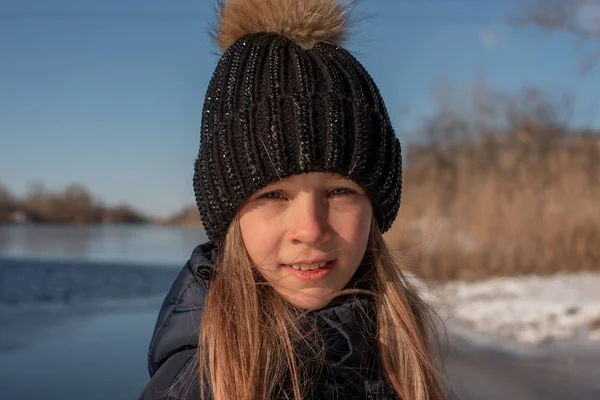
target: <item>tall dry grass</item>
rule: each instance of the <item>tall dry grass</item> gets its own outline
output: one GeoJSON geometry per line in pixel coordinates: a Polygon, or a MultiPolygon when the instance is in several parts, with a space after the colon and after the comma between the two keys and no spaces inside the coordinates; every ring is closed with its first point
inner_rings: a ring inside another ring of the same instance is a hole
{"type": "Polygon", "coordinates": [[[511,133],[500,135],[486,134],[468,143],[439,146],[435,143],[406,151],[410,162],[404,169],[404,190],[401,210],[395,224],[385,237],[409,270],[429,279],[476,279],[493,276],[527,274],[549,274],[566,271],[600,270],[600,134],[573,134],[559,128],[531,123],[522,123],[511,133]]]}

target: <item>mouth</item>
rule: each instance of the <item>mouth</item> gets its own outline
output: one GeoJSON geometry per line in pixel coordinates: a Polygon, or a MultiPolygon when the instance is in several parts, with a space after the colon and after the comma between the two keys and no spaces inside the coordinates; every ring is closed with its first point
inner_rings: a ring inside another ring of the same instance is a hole
{"type": "Polygon", "coordinates": [[[301,271],[308,272],[328,268],[333,266],[336,260],[331,260],[329,261],[325,261],[308,264],[301,263],[293,264],[282,264],[283,268],[284,267],[290,268],[296,271],[301,271]]]}
{"type": "Polygon", "coordinates": [[[336,260],[332,260],[323,263],[313,264],[302,264],[300,265],[296,264],[294,265],[282,264],[282,267],[289,272],[290,275],[302,281],[315,281],[324,278],[329,275],[331,271],[336,264],[336,260]]]}

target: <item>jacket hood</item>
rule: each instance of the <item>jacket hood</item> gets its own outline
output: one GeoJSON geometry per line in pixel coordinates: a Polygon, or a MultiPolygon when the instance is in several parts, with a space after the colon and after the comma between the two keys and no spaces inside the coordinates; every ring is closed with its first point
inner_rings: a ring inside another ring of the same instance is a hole
{"type": "Polygon", "coordinates": [[[198,337],[204,302],[212,276],[213,266],[216,262],[217,256],[216,248],[211,241],[195,247],[190,258],[176,278],[164,300],[159,313],[150,345],[148,356],[148,364],[150,376],[154,375],[160,366],[171,356],[180,351],[198,347],[198,337]]]}

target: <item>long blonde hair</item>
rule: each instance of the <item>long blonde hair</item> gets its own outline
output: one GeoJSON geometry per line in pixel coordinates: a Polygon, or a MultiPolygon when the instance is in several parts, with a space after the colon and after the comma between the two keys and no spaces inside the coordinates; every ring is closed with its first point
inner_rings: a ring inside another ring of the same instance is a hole
{"type": "MultiPolygon", "coordinates": [[[[299,313],[269,285],[261,281],[245,249],[237,216],[230,226],[216,267],[217,271],[208,291],[203,313],[198,354],[200,391],[202,400],[211,396],[216,400],[238,399],[243,400],[265,399],[290,395],[293,400],[303,399],[303,386],[310,377],[303,373],[298,362],[299,344],[311,350],[314,357],[322,357],[317,345],[306,337],[306,332],[298,328],[299,313]],[[286,378],[290,385],[288,394],[279,386],[286,378]],[[210,388],[211,394],[204,392],[206,387],[210,388]]],[[[370,271],[367,283],[374,298],[377,312],[378,351],[384,378],[400,398],[415,400],[439,400],[445,398],[433,360],[428,334],[433,332],[428,308],[398,267],[373,218],[367,251],[361,269],[370,271]]],[[[339,294],[347,294],[347,289],[339,294]]]]}

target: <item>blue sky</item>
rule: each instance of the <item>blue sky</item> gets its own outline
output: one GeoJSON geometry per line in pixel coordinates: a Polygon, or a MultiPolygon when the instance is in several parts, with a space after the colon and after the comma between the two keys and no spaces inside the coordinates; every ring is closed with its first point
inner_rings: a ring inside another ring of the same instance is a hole
{"type": "MultiPolygon", "coordinates": [[[[74,182],[83,184],[107,204],[128,203],[147,213],[167,215],[194,201],[192,186],[193,164],[198,148],[201,110],[206,87],[218,59],[207,32],[207,23],[213,20],[212,0],[175,0],[171,1],[125,0],[84,1],[80,0],[0,0],[0,183],[17,196],[23,195],[31,182],[42,181],[48,189],[59,190],[74,182]]],[[[576,99],[575,124],[600,126],[600,98],[593,93],[600,84],[599,67],[585,76],[579,73],[582,54],[574,39],[565,34],[552,34],[507,25],[505,17],[525,2],[516,0],[367,0],[358,9],[359,15],[370,16],[359,24],[348,48],[361,60],[380,88],[401,141],[418,126],[421,119],[435,111],[431,87],[442,82],[451,83],[458,93],[467,93],[480,76],[493,88],[514,93],[524,86],[539,86],[551,92],[570,91],[576,99]]]]}

